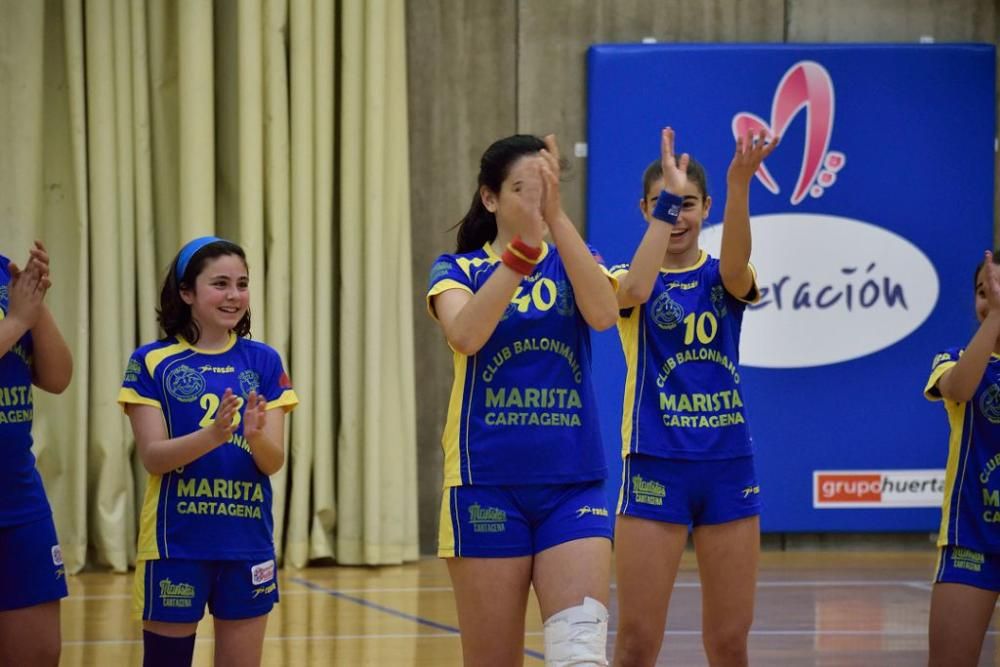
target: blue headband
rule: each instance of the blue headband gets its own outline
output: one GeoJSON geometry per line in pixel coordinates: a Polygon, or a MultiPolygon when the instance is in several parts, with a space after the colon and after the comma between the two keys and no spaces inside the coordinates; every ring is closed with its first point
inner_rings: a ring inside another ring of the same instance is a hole
{"type": "Polygon", "coordinates": [[[205,236],[191,240],[183,247],[179,253],[176,264],[176,280],[180,283],[191,259],[197,252],[207,245],[216,242],[224,241],[224,239],[212,236],[205,236]]]}

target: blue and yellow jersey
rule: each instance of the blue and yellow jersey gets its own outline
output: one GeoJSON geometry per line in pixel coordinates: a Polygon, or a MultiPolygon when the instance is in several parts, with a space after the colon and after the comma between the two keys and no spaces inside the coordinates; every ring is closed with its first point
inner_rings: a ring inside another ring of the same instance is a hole
{"type": "MultiPolygon", "coordinates": [[[[31,449],[32,443],[33,398],[32,383],[33,345],[31,333],[27,332],[0,359],[0,447],[3,451],[3,464],[0,468],[0,526],[18,525],[46,516],[51,512],[31,449]]],[[[8,310],[10,275],[8,258],[0,256],[0,320],[4,319],[8,310]]]]}
{"type": "MultiPolygon", "coordinates": [[[[454,351],[454,379],[443,438],[446,487],[474,484],[509,485],[576,482],[605,479],[607,472],[603,454],[591,377],[591,345],[589,328],[579,311],[568,276],[556,248],[543,243],[542,254],[533,274],[522,279],[492,336],[476,354],[469,356],[454,351]]],[[[468,253],[440,256],[432,267],[426,301],[433,317],[432,297],[454,288],[475,294],[502,262],[487,243],[482,249],[468,253]]]]}
{"type": "Polygon", "coordinates": [[[925,397],[933,401],[943,401],[950,425],[949,448],[946,469],[944,498],[938,545],[956,545],[988,553],[1000,554],[1000,356],[993,354],[971,400],[966,402],[956,402],[942,398],[937,385],[942,375],[956,364],[963,350],[959,348],[949,348],[934,357],[930,376],[924,390],[925,397]]]}
{"type": "MultiPolygon", "coordinates": [[[[163,475],[150,474],[141,513],[138,558],[142,560],[169,558],[216,560],[269,558],[273,552],[272,493],[269,478],[256,467],[240,422],[228,442],[186,465],[163,475]]],[[[241,422],[243,403],[253,389],[267,400],[267,408],[289,411],[299,402],[276,351],[265,344],[232,335],[229,344],[221,350],[202,350],[179,338],[169,338],[139,347],[129,359],[118,401],[124,407],[132,403],[161,409],[169,438],[186,435],[212,423],[227,387],[242,400],[236,419],[241,422]]]]}
{"type": "MultiPolygon", "coordinates": [[[[721,279],[718,260],[703,251],[694,266],[672,270],[661,270],[645,304],[621,311],[618,326],[627,366],[622,425],[622,454],[637,453],[665,458],[704,460],[732,458],[753,454],[747,422],[739,368],[739,339],[745,306],[759,298],[756,283],[745,299],[735,298],[726,291],[721,279]]],[[[620,280],[629,270],[628,263],[613,267],[611,273],[620,280]]]]}

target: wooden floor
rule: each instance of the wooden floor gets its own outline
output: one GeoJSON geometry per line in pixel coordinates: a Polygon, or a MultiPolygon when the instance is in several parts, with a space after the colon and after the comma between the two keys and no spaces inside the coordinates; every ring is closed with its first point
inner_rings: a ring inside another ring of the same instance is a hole
{"type": "MultiPolygon", "coordinates": [[[[926,633],[934,550],[883,552],[764,552],[762,559],[755,620],[750,639],[751,665],[906,666],[926,664],[926,633]]],[[[442,666],[462,664],[457,621],[446,569],[442,561],[430,559],[409,566],[380,568],[334,567],[283,571],[280,582],[281,602],[270,616],[264,652],[264,665],[330,665],[442,666]]],[[[141,665],[141,630],[130,614],[131,575],[89,573],[69,578],[70,597],[62,602],[63,665],[141,665]]],[[[693,555],[684,556],[659,665],[706,665],[700,642],[700,593],[693,555]]],[[[536,606],[532,600],[525,643],[525,665],[543,665],[541,625],[536,606]]],[[[203,622],[198,638],[194,665],[210,665],[213,646],[210,622],[203,622]]],[[[1000,648],[995,629],[991,629],[984,648],[982,665],[1000,665],[1000,648]]],[[[616,609],[612,601],[609,652],[613,650],[616,609]]]]}

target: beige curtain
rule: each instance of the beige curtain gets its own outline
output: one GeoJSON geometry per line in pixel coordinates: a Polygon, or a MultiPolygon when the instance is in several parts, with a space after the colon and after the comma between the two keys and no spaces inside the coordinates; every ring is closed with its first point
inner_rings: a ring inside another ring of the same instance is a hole
{"type": "Polygon", "coordinates": [[[251,271],[253,335],[279,349],[302,402],[289,421],[289,457],[274,482],[276,542],[287,563],[299,567],[318,557],[363,564],[397,563],[417,557],[415,426],[406,138],[404,6],[402,0],[0,0],[0,252],[21,261],[33,237],[50,247],[55,285],[47,300],[74,353],[75,381],[63,396],[36,395],[35,447],[69,569],[77,572],[87,561],[122,571],[134,562],[137,508],[145,481],[126,420],[114,403],[124,363],[134,346],[158,336],[154,313],[164,269],[184,240],[211,232],[238,241],[246,250],[251,271]]]}

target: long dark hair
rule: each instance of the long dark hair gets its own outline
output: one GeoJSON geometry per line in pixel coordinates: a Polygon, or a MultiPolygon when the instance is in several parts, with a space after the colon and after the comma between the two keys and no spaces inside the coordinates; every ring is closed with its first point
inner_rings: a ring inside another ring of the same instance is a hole
{"type": "MultiPolygon", "coordinates": [[[[707,177],[704,167],[696,160],[691,156],[686,171],[688,180],[695,183],[701,191],[702,199],[705,200],[709,195],[707,177]]],[[[642,198],[644,199],[648,196],[649,190],[653,183],[663,176],[662,165],[661,160],[657,159],[649,164],[643,174],[643,191],[642,198]]]]}
{"type": "Polygon", "coordinates": [[[541,139],[533,135],[514,135],[495,142],[486,149],[480,161],[480,168],[477,187],[469,209],[457,225],[457,253],[471,252],[494,240],[497,235],[497,224],[495,215],[486,209],[481,199],[480,188],[484,186],[499,195],[503,182],[507,177],[511,166],[522,156],[540,152],[546,146],[541,139]]]}
{"type": "MultiPolygon", "coordinates": [[[[183,301],[180,294],[181,290],[194,290],[197,276],[201,273],[207,260],[226,255],[234,255],[240,257],[244,265],[248,268],[245,253],[239,245],[225,240],[218,240],[202,246],[191,256],[180,278],[177,277],[177,266],[181,253],[176,256],[169,266],[161,289],[160,306],[157,311],[158,322],[168,337],[179,336],[195,345],[200,337],[200,329],[191,312],[191,306],[183,301]]],[[[251,315],[249,308],[233,330],[240,337],[249,337],[251,322],[251,315]]]]}

